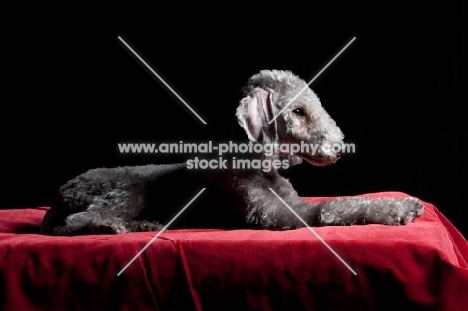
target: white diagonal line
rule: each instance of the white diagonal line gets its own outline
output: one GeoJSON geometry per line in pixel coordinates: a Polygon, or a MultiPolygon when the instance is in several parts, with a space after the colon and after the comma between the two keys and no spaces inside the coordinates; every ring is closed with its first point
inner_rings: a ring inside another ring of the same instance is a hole
{"type": "Polygon", "coordinates": [[[141,251],[133,257],[133,259],[116,275],[118,276],[126,270],[148,247],[172,224],[172,222],[176,220],[185,210],[206,188],[202,188],[202,190],[177,214],[166,226],[147,243],[145,247],[143,247],[141,251]]]}
{"type": "Polygon", "coordinates": [[[268,122],[269,125],[294,101],[304,90],[308,88],[311,83],[331,64],[352,42],[356,39],[356,37],[352,37],[354,38],[339,52],[312,80],[296,95],[289,101],[286,105],[273,119],[268,122]]]}
{"type": "Polygon", "coordinates": [[[323,244],[344,264],[356,277],[357,273],[357,272],[348,265],[329,245],[329,244],[322,239],[300,216],[276,193],[272,188],[269,188],[270,191],[277,196],[280,201],[303,223],[323,244]]]}
{"type": "Polygon", "coordinates": [[[202,124],[207,124],[187,103],[163,80],[144,60],[143,60],[120,36],[118,37],[122,42],[139,60],[157,77],[174,95],[194,114],[204,123],[202,124]]]}

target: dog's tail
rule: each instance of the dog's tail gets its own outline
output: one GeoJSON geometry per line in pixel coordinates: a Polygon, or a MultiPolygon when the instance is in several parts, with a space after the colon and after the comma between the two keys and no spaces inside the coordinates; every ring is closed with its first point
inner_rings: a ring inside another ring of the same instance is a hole
{"type": "Polygon", "coordinates": [[[52,208],[48,210],[43,219],[41,225],[40,229],[40,233],[46,235],[51,235],[53,226],[51,225],[53,217],[53,215],[55,211],[52,208]]]}
{"type": "Polygon", "coordinates": [[[47,211],[47,212],[44,217],[40,228],[40,233],[46,235],[52,235],[53,229],[54,228],[58,225],[59,225],[58,221],[59,217],[57,217],[57,209],[52,207],[47,211]]]}
{"type": "Polygon", "coordinates": [[[65,213],[67,209],[61,207],[59,202],[57,205],[57,200],[54,200],[50,209],[46,213],[41,224],[40,233],[46,235],[53,235],[53,231],[56,227],[65,225],[65,220],[68,215],[65,213]]]}

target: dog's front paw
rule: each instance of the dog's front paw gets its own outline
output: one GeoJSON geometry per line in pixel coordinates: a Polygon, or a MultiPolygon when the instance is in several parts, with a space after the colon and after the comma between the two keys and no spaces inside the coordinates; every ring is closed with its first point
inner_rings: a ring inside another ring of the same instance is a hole
{"type": "Polygon", "coordinates": [[[391,219],[388,219],[390,225],[402,225],[407,224],[411,222],[415,219],[422,215],[424,208],[424,206],[421,201],[416,198],[412,197],[407,197],[409,198],[397,199],[393,202],[394,203],[389,205],[390,209],[388,215],[391,219]]]}

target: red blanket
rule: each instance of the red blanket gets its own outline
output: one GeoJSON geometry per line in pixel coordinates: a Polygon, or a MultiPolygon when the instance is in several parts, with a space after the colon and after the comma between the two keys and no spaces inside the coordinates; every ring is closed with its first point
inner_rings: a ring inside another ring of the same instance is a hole
{"type": "MultiPolygon", "coordinates": [[[[39,226],[47,208],[1,210],[0,215],[0,310],[9,310],[422,310],[468,310],[468,245],[466,240],[433,205],[425,202],[425,211],[419,219],[405,226],[391,226],[375,225],[313,228],[357,273],[356,277],[306,228],[279,232],[264,230],[183,230],[165,231],[118,277],[118,272],[155,236],[156,232],[70,237],[51,237],[38,234],[39,226]]],[[[404,197],[404,193],[389,192],[364,195],[375,197],[404,197]]],[[[325,198],[304,198],[309,201],[317,201],[325,198]]]]}

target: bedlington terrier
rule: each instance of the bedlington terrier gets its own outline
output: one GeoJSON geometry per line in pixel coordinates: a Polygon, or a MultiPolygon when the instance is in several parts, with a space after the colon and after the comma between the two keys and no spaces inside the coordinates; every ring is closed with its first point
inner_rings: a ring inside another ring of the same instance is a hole
{"type": "Polygon", "coordinates": [[[263,70],[251,77],[243,90],[244,94],[233,118],[244,137],[244,142],[276,146],[270,154],[263,152],[249,154],[250,160],[275,161],[271,169],[253,168],[236,168],[230,165],[226,168],[206,170],[189,168],[187,163],[164,165],[151,165],[93,169],[65,183],[60,189],[42,223],[41,233],[51,235],[113,234],[142,231],[160,230],[203,188],[207,189],[171,224],[171,228],[205,228],[238,229],[245,228],[279,230],[295,229],[304,226],[303,220],[310,226],[373,224],[396,225],[407,224],[423,213],[423,205],[418,199],[411,197],[394,199],[390,198],[373,199],[360,197],[335,198],[315,203],[307,203],[297,193],[290,182],[279,174],[278,170],[280,164],[297,165],[304,160],[313,165],[323,166],[335,163],[340,157],[340,148],[324,148],[342,144],[344,136],[334,121],[324,109],[316,95],[303,80],[289,71],[263,70]],[[303,142],[320,147],[315,149],[283,152],[277,147],[283,144],[299,144],[303,142]],[[288,209],[285,203],[296,212],[297,216],[288,209]]]}

